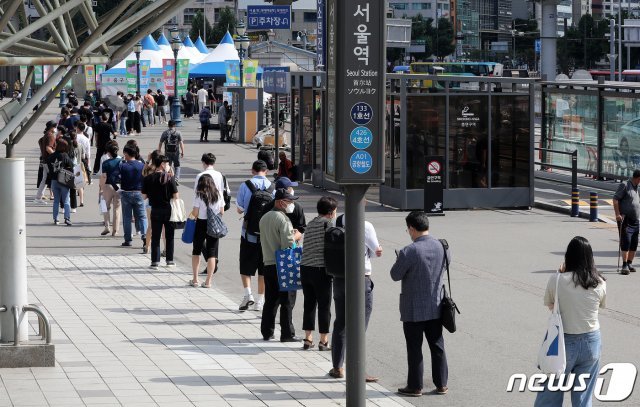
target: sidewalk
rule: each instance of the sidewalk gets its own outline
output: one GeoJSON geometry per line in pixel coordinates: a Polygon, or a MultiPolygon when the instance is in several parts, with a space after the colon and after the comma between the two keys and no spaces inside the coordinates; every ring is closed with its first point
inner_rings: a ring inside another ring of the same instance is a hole
{"type": "MultiPolygon", "coordinates": [[[[345,405],[345,381],[329,378],[330,352],[303,351],[300,344],[284,344],[277,341],[264,342],[259,334],[259,312],[237,312],[237,304],[219,290],[187,287],[186,281],[189,271],[180,268],[152,271],[148,269],[148,258],[142,255],[112,256],[89,255],[71,256],[33,256],[28,257],[30,300],[42,305],[52,321],[57,364],[55,368],[0,369],[0,406],[82,406],[86,405],[161,406],[324,406],[345,405]]],[[[380,385],[367,385],[368,406],[409,406],[380,385]]]]}

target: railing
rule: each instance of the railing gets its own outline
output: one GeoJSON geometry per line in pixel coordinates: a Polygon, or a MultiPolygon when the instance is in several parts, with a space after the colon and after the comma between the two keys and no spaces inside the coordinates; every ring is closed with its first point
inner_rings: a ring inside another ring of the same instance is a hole
{"type": "Polygon", "coordinates": [[[553,168],[571,171],[572,179],[571,181],[572,189],[577,189],[578,159],[577,149],[572,152],[537,147],[533,149],[536,151],[547,152],[571,156],[571,167],[568,167],[555,164],[552,164],[540,161],[535,161],[534,164],[539,165],[543,168],[553,168]]]}
{"type": "MultiPolygon", "coordinates": [[[[20,346],[20,324],[19,322],[21,313],[32,312],[38,316],[38,335],[48,344],[52,344],[51,329],[49,320],[42,310],[37,306],[33,304],[22,306],[22,312],[19,307],[14,305],[11,309],[13,314],[14,336],[14,341],[13,346],[20,346]]],[[[0,312],[7,312],[7,306],[0,306],[0,312]]]]}

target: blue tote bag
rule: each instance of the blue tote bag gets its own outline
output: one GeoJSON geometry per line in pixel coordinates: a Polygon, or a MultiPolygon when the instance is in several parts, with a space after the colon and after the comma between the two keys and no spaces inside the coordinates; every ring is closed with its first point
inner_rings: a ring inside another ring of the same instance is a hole
{"type": "Polygon", "coordinates": [[[188,244],[192,244],[193,243],[196,225],[196,220],[194,219],[188,218],[186,221],[183,231],[181,239],[184,243],[188,244]]]}
{"type": "Polygon", "coordinates": [[[292,248],[277,250],[275,254],[276,260],[276,265],[278,276],[279,290],[282,292],[298,290],[302,288],[300,273],[300,265],[302,254],[302,248],[294,245],[292,248]]]}

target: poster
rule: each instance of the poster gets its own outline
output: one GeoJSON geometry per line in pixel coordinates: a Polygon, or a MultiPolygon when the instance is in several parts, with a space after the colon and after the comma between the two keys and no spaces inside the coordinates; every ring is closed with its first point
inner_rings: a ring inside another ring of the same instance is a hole
{"type": "Polygon", "coordinates": [[[177,76],[178,84],[178,97],[186,94],[188,82],[189,70],[189,59],[177,59],[178,78],[177,76]]]}
{"type": "Polygon", "coordinates": [[[245,60],[244,62],[243,83],[245,87],[257,87],[257,76],[258,60],[245,60]]]}
{"type": "Polygon", "coordinates": [[[127,92],[128,94],[135,95],[137,90],[136,82],[137,78],[137,68],[136,61],[128,60],[126,62],[126,70],[127,92]]]}
{"type": "Polygon", "coordinates": [[[140,91],[142,95],[146,94],[146,93],[150,86],[150,81],[151,77],[150,72],[150,66],[151,60],[140,60],[140,91]]]}
{"type": "Polygon", "coordinates": [[[36,86],[39,86],[43,84],[43,66],[34,66],[34,81],[36,86]]]}
{"type": "Polygon", "coordinates": [[[98,64],[100,65],[95,65],[95,78],[96,88],[99,92],[101,90],[102,80],[102,74],[106,69],[106,65],[102,64],[98,64]]]}
{"type": "Polygon", "coordinates": [[[240,79],[239,60],[225,60],[226,72],[226,81],[225,86],[240,86],[240,79]]]}
{"type": "Polygon", "coordinates": [[[174,63],[174,59],[163,59],[163,80],[164,92],[167,97],[174,96],[174,72],[175,68],[174,63]]]}
{"type": "Polygon", "coordinates": [[[21,65],[19,69],[20,81],[23,85],[24,84],[26,79],[27,73],[27,66],[23,66],[21,65]]]}
{"type": "Polygon", "coordinates": [[[86,65],[84,68],[85,77],[86,89],[88,91],[95,91],[96,89],[96,77],[95,66],[93,65],[86,65]]]}

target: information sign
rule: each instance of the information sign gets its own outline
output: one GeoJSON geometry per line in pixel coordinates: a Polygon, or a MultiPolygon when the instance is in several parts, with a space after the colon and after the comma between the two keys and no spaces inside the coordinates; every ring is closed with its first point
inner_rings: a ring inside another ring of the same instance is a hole
{"type": "Polygon", "coordinates": [[[277,6],[267,5],[253,6],[249,5],[247,8],[247,13],[248,29],[254,30],[284,29],[289,30],[291,27],[291,6],[277,6]]]}

